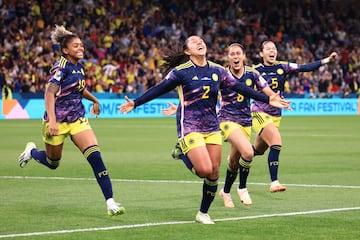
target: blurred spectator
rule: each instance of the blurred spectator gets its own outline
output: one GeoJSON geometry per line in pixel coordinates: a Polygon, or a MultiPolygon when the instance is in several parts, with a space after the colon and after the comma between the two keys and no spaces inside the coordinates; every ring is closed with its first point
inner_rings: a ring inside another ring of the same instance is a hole
{"type": "Polygon", "coordinates": [[[344,91],[344,97],[348,97],[352,94],[356,94],[358,96],[360,92],[359,93],[360,87],[360,72],[359,70],[355,73],[349,74],[346,78],[346,83],[344,91]]]}
{"type": "Polygon", "coordinates": [[[6,69],[5,67],[1,67],[0,70],[1,70],[0,73],[0,92],[5,85],[6,83],[6,78],[5,73],[6,69]]]}
{"type": "Polygon", "coordinates": [[[318,96],[319,98],[323,98],[332,97],[328,94],[330,93],[331,85],[331,74],[330,72],[326,70],[320,77],[320,79],[318,83],[318,96]]]}
{"type": "Polygon", "coordinates": [[[11,100],[12,98],[12,89],[10,83],[11,82],[6,82],[2,87],[1,89],[2,97],[3,100],[11,100]]]}
{"type": "Polygon", "coordinates": [[[360,67],[360,32],[359,1],[300,1],[292,0],[276,2],[268,1],[235,1],[231,0],[217,1],[187,1],[173,0],[169,1],[147,0],[124,1],[108,0],[39,1],[31,0],[2,0],[0,4],[0,23],[2,27],[0,37],[0,68],[4,67],[7,71],[2,71],[6,76],[0,76],[0,85],[3,78],[10,80],[15,92],[25,92],[32,91],[43,92],[49,77],[50,64],[61,55],[58,46],[52,44],[50,38],[51,30],[55,24],[65,24],[68,29],[73,28],[81,34],[86,50],[84,62],[89,74],[86,82],[87,88],[97,92],[109,91],[124,92],[142,92],[162,79],[159,71],[163,49],[176,42],[182,41],[190,34],[200,35],[208,42],[208,58],[219,63],[225,63],[224,52],[226,46],[233,42],[242,42],[247,49],[246,65],[256,64],[261,60],[258,55],[260,43],[266,38],[275,41],[279,50],[278,59],[295,62],[310,62],[327,55],[332,51],[337,51],[341,57],[338,64],[329,65],[326,71],[326,82],[323,75],[325,70],[320,69],[310,74],[300,74],[295,77],[289,76],[287,91],[291,93],[307,93],[315,92],[315,88],[324,91],[321,95],[330,96],[335,93],[352,91],[350,76],[357,75],[360,67]]]}

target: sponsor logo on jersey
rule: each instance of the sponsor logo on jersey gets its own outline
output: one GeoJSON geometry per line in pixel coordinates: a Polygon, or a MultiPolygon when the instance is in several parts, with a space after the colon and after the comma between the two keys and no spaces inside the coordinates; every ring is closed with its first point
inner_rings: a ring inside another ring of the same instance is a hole
{"type": "Polygon", "coordinates": [[[72,74],[77,74],[78,73],[83,74],[83,72],[79,70],[74,70],[76,69],[72,70],[72,74]]]}

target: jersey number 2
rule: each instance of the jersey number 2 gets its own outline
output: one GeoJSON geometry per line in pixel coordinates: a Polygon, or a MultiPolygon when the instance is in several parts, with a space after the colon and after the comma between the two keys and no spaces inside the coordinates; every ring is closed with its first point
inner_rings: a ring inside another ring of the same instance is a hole
{"type": "Polygon", "coordinates": [[[203,90],[205,91],[203,95],[202,96],[203,99],[205,99],[209,98],[210,86],[203,86],[203,90]]]}

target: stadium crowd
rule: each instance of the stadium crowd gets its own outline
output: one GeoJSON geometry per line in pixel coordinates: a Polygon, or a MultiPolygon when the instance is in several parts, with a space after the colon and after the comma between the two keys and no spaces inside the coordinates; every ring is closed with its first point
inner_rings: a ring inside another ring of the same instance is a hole
{"type": "Polygon", "coordinates": [[[60,56],[59,48],[50,41],[51,31],[55,25],[63,25],[79,35],[83,40],[86,51],[84,63],[87,69],[87,88],[93,92],[140,93],[161,80],[163,76],[160,71],[161,60],[164,49],[184,39],[192,33],[204,38],[208,46],[208,59],[222,64],[226,64],[226,47],[233,42],[240,42],[245,45],[247,55],[246,64],[250,65],[260,63],[259,46],[264,39],[270,39],[278,45],[278,59],[299,63],[306,63],[326,57],[333,51],[339,52],[340,58],[338,63],[323,66],[315,72],[301,73],[290,77],[286,89],[287,93],[307,94],[311,97],[330,97],[334,94],[340,94],[344,97],[359,93],[360,79],[360,30],[359,3],[355,0],[342,1],[334,0],[316,0],[298,1],[292,0],[266,1],[244,1],[226,0],[222,1],[140,0],[74,0],[70,1],[48,0],[0,0],[0,23],[2,27],[0,37],[0,87],[8,86],[15,92],[25,93],[30,92],[43,92],[49,78],[49,70],[55,59],[60,56]]]}

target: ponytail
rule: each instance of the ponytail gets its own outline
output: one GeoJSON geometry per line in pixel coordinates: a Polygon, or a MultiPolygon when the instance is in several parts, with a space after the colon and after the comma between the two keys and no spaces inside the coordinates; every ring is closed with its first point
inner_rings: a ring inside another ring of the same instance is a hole
{"type": "Polygon", "coordinates": [[[184,52],[187,48],[186,42],[183,44],[178,43],[174,45],[169,49],[168,49],[163,58],[164,62],[161,67],[162,68],[162,72],[165,76],[166,75],[175,67],[181,64],[186,62],[190,59],[188,55],[184,52]]]}

